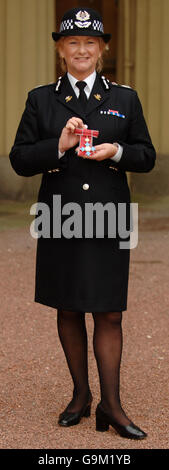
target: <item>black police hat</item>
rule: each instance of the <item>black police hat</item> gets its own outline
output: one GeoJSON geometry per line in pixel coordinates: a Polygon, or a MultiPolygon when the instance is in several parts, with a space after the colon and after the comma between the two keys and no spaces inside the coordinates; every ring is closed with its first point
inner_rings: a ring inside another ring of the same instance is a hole
{"type": "Polygon", "coordinates": [[[104,31],[102,18],[100,14],[96,11],[90,8],[84,7],[80,7],[78,8],[74,8],[66,12],[63,17],[61,21],[60,29],[59,33],[55,32],[52,33],[52,37],[54,41],[58,41],[61,37],[74,36],[88,36],[101,37],[106,44],[111,38],[111,34],[105,34],[104,31]]]}

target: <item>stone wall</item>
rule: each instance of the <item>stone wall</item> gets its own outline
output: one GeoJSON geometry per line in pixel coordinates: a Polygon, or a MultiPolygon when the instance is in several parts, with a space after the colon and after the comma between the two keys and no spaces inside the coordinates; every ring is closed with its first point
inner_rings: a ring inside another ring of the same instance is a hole
{"type": "Polygon", "coordinates": [[[0,159],[0,199],[24,200],[36,198],[40,184],[41,179],[41,175],[37,175],[33,177],[22,177],[17,175],[12,168],[10,162],[9,158],[5,156],[1,156],[0,159]]]}
{"type": "Polygon", "coordinates": [[[157,154],[156,163],[154,168],[151,172],[147,173],[130,173],[130,186],[133,193],[143,194],[145,196],[150,196],[157,198],[169,195],[169,155],[161,155],[157,154]]]}

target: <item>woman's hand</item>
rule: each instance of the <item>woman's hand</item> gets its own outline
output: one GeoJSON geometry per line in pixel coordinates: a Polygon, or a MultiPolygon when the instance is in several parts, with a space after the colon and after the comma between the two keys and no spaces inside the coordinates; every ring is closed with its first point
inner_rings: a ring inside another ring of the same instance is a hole
{"type": "MultiPolygon", "coordinates": [[[[81,158],[87,158],[90,160],[94,160],[101,161],[105,159],[109,158],[115,155],[117,151],[117,146],[113,144],[108,143],[104,143],[99,145],[94,146],[95,148],[95,153],[93,156],[89,156],[83,157],[81,158]]],[[[75,150],[78,151],[78,148],[75,150]]]]}
{"type": "Polygon", "coordinates": [[[95,148],[95,153],[94,155],[90,157],[90,156],[87,158],[99,161],[101,161],[105,159],[109,158],[113,156],[117,153],[117,146],[113,144],[108,143],[104,143],[99,145],[94,146],[95,148]]]}
{"type": "Polygon", "coordinates": [[[74,132],[76,128],[84,128],[86,127],[83,122],[82,119],[76,117],[72,117],[67,121],[66,125],[63,129],[59,140],[59,150],[60,152],[64,152],[70,148],[71,148],[77,144],[78,144],[79,140],[79,136],[75,135],[74,132]]]}

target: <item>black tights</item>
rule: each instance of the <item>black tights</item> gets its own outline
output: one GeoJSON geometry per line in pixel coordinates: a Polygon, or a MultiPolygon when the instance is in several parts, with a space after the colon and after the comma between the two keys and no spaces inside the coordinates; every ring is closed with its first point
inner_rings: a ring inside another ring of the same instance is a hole
{"type": "MultiPolygon", "coordinates": [[[[101,403],[106,411],[120,424],[127,425],[130,421],[127,417],[121,406],[119,390],[120,386],[120,379],[119,381],[123,339],[122,334],[122,312],[93,312],[94,326],[93,343],[93,347],[99,374],[101,397],[101,403]]],[[[62,309],[58,309],[58,313],[57,320],[59,337],[64,351],[74,386],[73,397],[66,410],[74,412],[79,411],[86,402],[92,399],[88,378],[88,346],[87,333],[85,319],[85,313],[81,312],[67,311],[62,309]]]]}

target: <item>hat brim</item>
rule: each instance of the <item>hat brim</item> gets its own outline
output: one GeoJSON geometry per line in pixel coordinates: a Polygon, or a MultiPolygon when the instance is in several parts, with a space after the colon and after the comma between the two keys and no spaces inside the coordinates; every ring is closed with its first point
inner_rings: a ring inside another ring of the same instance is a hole
{"type": "Polygon", "coordinates": [[[78,31],[72,31],[72,35],[70,32],[70,30],[68,31],[64,31],[60,33],[52,32],[52,36],[53,40],[57,42],[60,38],[64,37],[73,36],[84,36],[101,37],[104,41],[105,43],[109,42],[112,36],[111,34],[105,34],[98,31],[89,31],[85,30],[81,31],[77,30],[78,31]]]}

